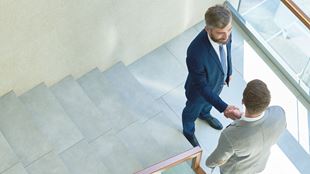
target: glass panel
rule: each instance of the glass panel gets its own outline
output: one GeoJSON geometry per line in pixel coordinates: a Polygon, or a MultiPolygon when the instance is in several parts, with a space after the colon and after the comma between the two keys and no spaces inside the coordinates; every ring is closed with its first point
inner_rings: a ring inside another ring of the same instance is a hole
{"type": "Polygon", "coordinates": [[[239,13],[244,14],[248,13],[248,12],[252,10],[250,9],[254,9],[261,4],[265,2],[265,0],[240,0],[240,2],[239,13]]]}
{"type": "MultiPolygon", "coordinates": [[[[279,0],[241,0],[239,13],[245,22],[245,27],[251,28],[250,31],[256,30],[253,33],[266,47],[271,49],[268,51],[275,55],[275,59],[280,63],[280,67],[284,68],[289,74],[302,88],[309,95],[310,77],[310,49],[309,45],[310,37],[310,31],[288,10],[286,6],[282,4],[279,0]]],[[[256,78],[262,79],[269,85],[272,95],[272,104],[279,105],[285,109],[287,118],[287,128],[288,132],[286,137],[285,146],[290,146],[287,150],[275,148],[281,153],[277,154],[271,153],[271,161],[267,164],[274,165],[281,159],[281,165],[285,165],[282,172],[270,172],[275,168],[269,167],[270,171],[264,171],[267,173],[299,173],[304,174],[305,172],[301,170],[305,161],[309,163],[309,159],[310,151],[310,122],[309,111],[300,102],[302,97],[298,96],[294,96],[286,86],[275,74],[265,63],[261,55],[255,54],[256,50],[252,48],[252,44],[245,42],[242,49],[244,54],[243,67],[243,76],[246,81],[256,78]],[[271,164],[273,157],[276,162],[275,164],[271,164]],[[282,152],[283,159],[279,157],[282,152]],[[287,160],[287,165],[282,162],[287,160]],[[293,171],[285,171],[290,168],[293,171]]],[[[310,9],[309,6],[304,5],[303,9],[305,12],[310,9]]],[[[309,5],[310,1],[306,0],[308,4],[309,5]]]]}
{"type": "Polygon", "coordinates": [[[303,10],[304,13],[308,16],[310,16],[310,1],[308,0],[296,0],[292,1],[298,6],[299,6],[299,8],[303,10]]]}
{"type": "MultiPolygon", "coordinates": [[[[289,10],[289,9],[278,0],[258,0],[254,1],[248,0],[242,0],[240,6],[240,12],[241,16],[245,19],[247,24],[251,25],[274,50],[278,54],[279,58],[278,62],[280,62],[283,67],[289,67],[288,71],[293,78],[301,85],[307,94],[309,94],[310,78],[309,67],[308,63],[310,58],[310,50],[309,48],[310,32],[289,10]]],[[[302,3],[310,5],[310,1],[306,2],[302,3]]],[[[304,11],[308,6],[304,5],[303,7],[304,11]]]]}
{"type": "Polygon", "coordinates": [[[162,172],[162,174],[194,174],[196,173],[192,170],[191,166],[192,165],[187,162],[184,162],[180,164],[167,170],[162,172]]]}
{"type": "Polygon", "coordinates": [[[239,1],[240,0],[229,0],[230,4],[236,9],[238,9],[239,1]]]}
{"type": "Polygon", "coordinates": [[[299,98],[294,95],[266,63],[261,55],[257,53],[257,48],[253,47],[252,41],[245,40],[239,47],[233,50],[234,59],[238,58],[238,61],[242,62],[241,68],[235,61],[233,65],[237,72],[242,72],[243,79],[247,82],[254,79],[261,79],[267,84],[272,96],[270,105],[279,105],[283,107],[286,113],[288,134],[284,134],[283,138],[284,140],[284,144],[276,145],[272,147],[271,154],[266,167],[262,174],[284,173],[307,174],[307,171],[300,171],[302,165],[308,165],[310,161],[303,160],[303,157],[309,155],[309,119],[308,115],[309,111],[299,102],[299,98]],[[287,151],[293,152],[287,155],[287,151]],[[283,150],[283,147],[289,150],[283,150]]]}

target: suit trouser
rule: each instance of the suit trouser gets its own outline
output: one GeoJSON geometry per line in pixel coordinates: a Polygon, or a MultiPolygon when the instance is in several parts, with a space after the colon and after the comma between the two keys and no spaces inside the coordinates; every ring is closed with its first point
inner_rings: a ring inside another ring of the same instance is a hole
{"type": "MultiPolygon", "coordinates": [[[[196,97],[193,99],[189,99],[188,94],[186,94],[187,99],[185,108],[183,109],[182,116],[183,133],[190,136],[194,135],[195,129],[195,121],[198,117],[202,118],[206,118],[211,116],[210,112],[212,108],[212,105],[208,102],[201,96],[196,97]]],[[[218,95],[221,93],[223,87],[219,88],[221,89],[216,90],[218,95]]]]}

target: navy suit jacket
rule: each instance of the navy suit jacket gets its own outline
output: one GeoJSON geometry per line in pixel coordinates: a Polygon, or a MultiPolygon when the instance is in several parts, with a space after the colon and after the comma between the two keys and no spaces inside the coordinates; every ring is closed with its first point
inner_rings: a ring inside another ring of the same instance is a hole
{"type": "Polygon", "coordinates": [[[213,47],[210,42],[208,37],[208,33],[203,29],[191,43],[187,51],[187,55],[186,62],[189,73],[185,85],[186,95],[188,100],[192,100],[198,97],[202,97],[219,111],[222,112],[226,109],[228,105],[220,98],[218,94],[224,85],[223,82],[224,76],[228,85],[229,77],[232,73],[231,52],[231,34],[228,42],[226,45],[227,51],[227,61],[228,69],[227,74],[224,74],[219,58],[213,47]]]}

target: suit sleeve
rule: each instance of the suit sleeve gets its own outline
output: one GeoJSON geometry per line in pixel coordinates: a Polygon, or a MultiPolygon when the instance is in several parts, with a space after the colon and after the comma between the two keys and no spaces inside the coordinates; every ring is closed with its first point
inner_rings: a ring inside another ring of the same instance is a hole
{"type": "Polygon", "coordinates": [[[206,161],[206,165],[211,168],[213,168],[217,166],[220,166],[226,163],[229,158],[234,154],[234,151],[231,144],[224,133],[222,133],[219,140],[218,144],[216,148],[207,159],[206,161]]]}
{"type": "Polygon", "coordinates": [[[195,85],[201,95],[213,106],[220,112],[222,112],[226,109],[228,105],[216,94],[213,92],[211,87],[208,83],[206,79],[206,72],[205,72],[203,64],[197,59],[192,57],[188,57],[186,61],[187,61],[188,70],[192,77],[194,85],[195,85]]]}

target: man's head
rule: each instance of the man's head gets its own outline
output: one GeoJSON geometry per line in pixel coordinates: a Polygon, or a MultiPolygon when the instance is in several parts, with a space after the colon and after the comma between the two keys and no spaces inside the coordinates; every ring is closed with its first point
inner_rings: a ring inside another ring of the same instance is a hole
{"type": "Polygon", "coordinates": [[[242,101],[246,108],[246,112],[253,115],[262,113],[267,108],[270,103],[271,98],[270,93],[270,92],[267,87],[267,86],[263,81],[256,79],[251,81],[247,84],[247,85],[243,93],[243,97],[242,101]]]}
{"type": "Polygon", "coordinates": [[[226,44],[228,40],[232,30],[232,17],[231,13],[228,8],[222,5],[216,5],[214,6],[209,8],[205,14],[205,19],[206,25],[205,30],[206,30],[213,41],[222,44],[226,44]]]}

